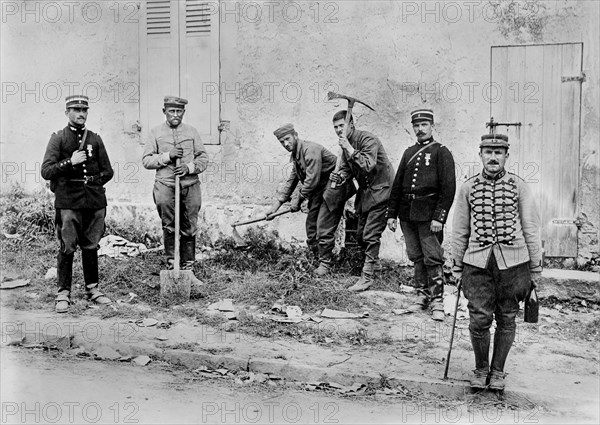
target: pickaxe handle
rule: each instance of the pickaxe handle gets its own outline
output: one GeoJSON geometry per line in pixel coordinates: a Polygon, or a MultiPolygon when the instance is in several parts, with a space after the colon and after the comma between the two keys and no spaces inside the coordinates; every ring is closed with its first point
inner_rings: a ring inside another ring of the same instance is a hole
{"type": "MultiPolygon", "coordinates": [[[[238,226],[249,224],[262,221],[267,219],[267,218],[266,214],[265,216],[258,218],[252,219],[245,221],[241,221],[233,223],[232,226],[234,228],[238,226]]],[[[283,210],[282,210],[272,214],[267,217],[271,218],[275,218],[275,217],[289,213],[292,211],[288,208],[283,210]]]]}
{"type": "MultiPolygon", "coordinates": [[[[344,137],[347,137],[348,133],[348,129],[351,117],[352,111],[355,101],[353,100],[349,100],[345,122],[344,131],[344,137]]],[[[340,147],[339,150],[334,171],[336,173],[338,173],[341,167],[343,159],[343,148],[340,147]]],[[[331,181],[331,188],[336,188],[337,185],[335,181],[331,181]]]]}

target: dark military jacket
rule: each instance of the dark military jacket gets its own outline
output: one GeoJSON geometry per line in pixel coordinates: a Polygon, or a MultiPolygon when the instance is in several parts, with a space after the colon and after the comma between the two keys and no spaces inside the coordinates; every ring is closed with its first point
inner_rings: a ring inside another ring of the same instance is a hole
{"type": "Polygon", "coordinates": [[[68,126],[52,134],[45,153],[41,169],[41,174],[43,178],[51,181],[51,189],[55,194],[55,209],[98,209],[106,207],[107,203],[103,185],[113,178],[114,173],[107,152],[100,136],[88,130],[85,142],[81,149],[86,152],[86,160],[83,164],[72,165],[70,159],[73,153],[78,149],[84,133],[83,129],[68,126]]]}
{"type": "Polygon", "coordinates": [[[343,162],[339,172],[346,178],[355,178],[359,186],[355,203],[355,210],[360,213],[365,213],[383,202],[387,202],[394,177],[394,171],[383,146],[377,137],[366,131],[354,129],[347,138],[355,151],[350,157],[344,149],[343,154],[343,162]]]}
{"type": "Polygon", "coordinates": [[[446,147],[431,139],[423,144],[418,143],[406,149],[402,157],[391,192],[388,204],[388,218],[399,218],[404,221],[413,221],[424,222],[434,220],[445,223],[454,199],[456,188],[454,159],[452,155],[446,147]]]}
{"type": "Polygon", "coordinates": [[[278,200],[281,202],[287,202],[290,198],[299,181],[303,184],[299,192],[303,198],[310,199],[316,194],[322,191],[329,181],[329,175],[334,170],[336,162],[336,156],[320,144],[304,140],[298,140],[295,150],[291,153],[290,162],[293,162],[294,166],[286,180],[278,191],[278,200]]]}

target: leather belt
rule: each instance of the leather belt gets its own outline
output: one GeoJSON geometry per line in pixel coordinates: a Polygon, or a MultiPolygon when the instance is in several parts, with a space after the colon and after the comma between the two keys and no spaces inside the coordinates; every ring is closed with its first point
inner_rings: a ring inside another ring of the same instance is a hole
{"type": "Polygon", "coordinates": [[[417,194],[404,194],[403,193],[402,198],[408,200],[413,200],[418,199],[425,198],[437,195],[437,193],[432,193],[423,195],[417,194]]]}
{"type": "Polygon", "coordinates": [[[81,179],[66,179],[67,182],[73,182],[90,183],[101,177],[101,174],[93,176],[86,176],[85,178],[81,179]]]}

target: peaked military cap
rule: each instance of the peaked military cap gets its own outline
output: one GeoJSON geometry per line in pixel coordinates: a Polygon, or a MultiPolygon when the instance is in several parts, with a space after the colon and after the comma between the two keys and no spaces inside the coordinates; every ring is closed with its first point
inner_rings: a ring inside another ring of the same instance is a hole
{"type": "Polygon", "coordinates": [[[498,147],[509,148],[508,137],[507,135],[499,134],[486,134],[481,136],[481,140],[480,147],[498,147]]]}
{"type": "Polygon", "coordinates": [[[294,133],[295,131],[293,124],[289,123],[283,125],[274,131],[273,134],[279,139],[290,133],[294,133]]]}
{"type": "Polygon", "coordinates": [[[185,105],[188,104],[188,101],[189,100],[174,96],[165,96],[164,99],[164,106],[174,106],[182,108],[185,108],[185,105]]]}
{"type": "Polygon", "coordinates": [[[415,124],[414,123],[422,121],[429,121],[433,124],[434,123],[434,119],[433,110],[429,109],[424,109],[420,108],[422,109],[418,109],[411,112],[411,123],[415,124]]]}
{"type": "Polygon", "coordinates": [[[66,106],[67,110],[69,108],[83,108],[88,109],[89,107],[89,99],[87,96],[83,95],[72,95],[65,98],[66,106]]]}

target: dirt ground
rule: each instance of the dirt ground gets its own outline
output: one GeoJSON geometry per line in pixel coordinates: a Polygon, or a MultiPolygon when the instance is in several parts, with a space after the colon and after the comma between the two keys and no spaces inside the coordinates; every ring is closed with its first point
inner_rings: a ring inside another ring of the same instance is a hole
{"type": "Polygon", "coordinates": [[[0,347],[1,365],[2,423],[11,424],[35,423],[168,424],[237,424],[241,423],[290,424],[327,424],[448,423],[475,424],[498,423],[506,424],[525,423],[594,423],[594,418],[580,412],[560,416],[538,408],[524,410],[503,408],[492,405],[457,404],[440,406],[385,396],[342,396],[325,392],[310,392],[293,383],[239,385],[230,379],[209,379],[190,376],[189,372],[161,362],[154,362],[144,368],[122,363],[111,363],[10,347],[0,347]]]}
{"type": "MultiPolygon", "coordinates": [[[[321,323],[309,322],[279,325],[271,328],[265,319],[265,335],[244,332],[244,320],[227,320],[217,311],[209,316],[212,326],[207,325],[207,315],[191,316],[190,311],[206,310],[202,300],[160,311],[143,302],[117,304],[118,313],[86,306],[65,315],[56,315],[49,306],[35,311],[14,309],[15,302],[32,292],[26,287],[1,292],[3,345],[14,338],[14,324],[21,324],[34,333],[49,326],[61,326],[64,333],[67,325],[78,332],[92,322],[109,340],[121,342],[119,353],[183,351],[252,359],[269,361],[262,367],[280,366],[275,372],[285,375],[286,367],[292,364],[307,368],[305,383],[312,381],[315,376],[310,370],[325,370],[342,381],[341,385],[350,385],[361,376],[379,376],[383,379],[407,379],[418,383],[407,388],[407,397],[383,399],[392,404],[410,402],[420,406],[435,406],[439,409],[495,409],[499,412],[520,412],[518,423],[534,417],[536,422],[597,423],[600,418],[598,410],[599,388],[598,310],[553,303],[541,307],[539,324],[525,324],[518,318],[518,334],[506,366],[508,374],[506,395],[501,399],[490,393],[474,394],[466,391],[462,397],[452,397],[438,384],[443,375],[451,328],[451,317],[447,317],[444,323],[433,322],[427,314],[397,315],[391,310],[404,308],[411,301],[412,293],[381,291],[369,291],[357,295],[359,306],[364,300],[364,308],[371,311],[368,317],[360,319],[324,319],[321,323]],[[152,326],[139,326],[142,319],[154,319],[158,323],[152,326]]],[[[451,381],[466,388],[466,381],[473,366],[473,357],[468,336],[468,319],[460,317],[457,323],[449,374],[451,381]]],[[[258,316],[262,311],[251,306],[236,305],[237,310],[258,316]]],[[[120,373],[109,368],[103,373],[111,375],[120,373]]],[[[85,349],[92,351],[100,345],[92,344],[85,349]]],[[[422,422],[418,418],[406,419],[410,422],[422,422]]]]}

